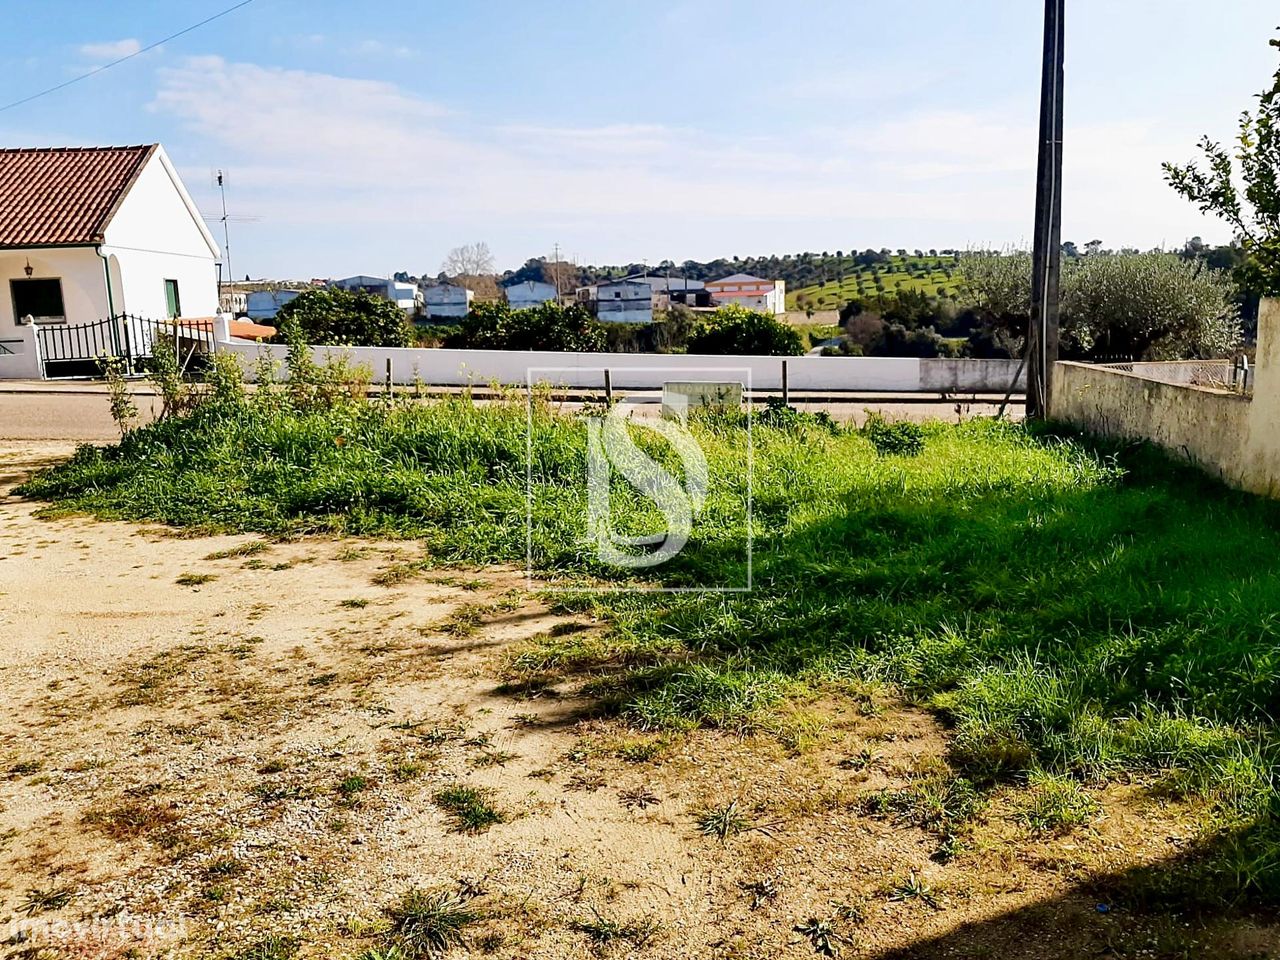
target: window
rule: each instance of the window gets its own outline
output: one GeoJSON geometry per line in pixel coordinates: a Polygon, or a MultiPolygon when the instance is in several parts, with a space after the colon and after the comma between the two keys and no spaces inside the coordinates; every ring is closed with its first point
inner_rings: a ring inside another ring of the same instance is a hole
{"type": "Polygon", "coordinates": [[[38,279],[14,279],[10,280],[15,322],[21,324],[28,315],[39,323],[65,322],[66,318],[60,278],[40,278],[38,279]]]}
{"type": "Polygon", "coordinates": [[[178,280],[167,279],[164,281],[165,289],[167,316],[170,318],[175,318],[181,316],[181,309],[178,280]]]}

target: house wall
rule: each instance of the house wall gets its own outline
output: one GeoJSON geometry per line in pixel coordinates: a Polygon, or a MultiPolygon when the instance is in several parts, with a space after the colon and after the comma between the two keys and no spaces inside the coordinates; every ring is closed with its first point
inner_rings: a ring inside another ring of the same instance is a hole
{"type": "Polygon", "coordinates": [[[160,151],[144,167],[105,231],[103,252],[118,259],[120,284],[111,291],[115,310],[148,318],[162,318],[168,315],[164,280],[177,280],[183,316],[208,317],[218,313],[217,260],[218,252],[170,164],[160,151]]]}
{"type": "Polygon", "coordinates": [[[423,304],[429,318],[461,318],[467,316],[475,293],[464,287],[442,285],[424,288],[423,293],[423,304]]]}
{"type": "Polygon", "coordinates": [[[296,298],[303,291],[293,290],[264,290],[248,292],[246,299],[246,315],[254,320],[270,320],[275,318],[280,307],[296,298]]]}
{"type": "Polygon", "coordinates": [[[629,282],[625,283],[607,283],[598,285],[595,292],[596,316],[601,322],[616,323],[649,323],[653,321],[654,298],[652,288],[646,283],[629,282]]]}
{"type": "Polygon", "coordinates": [[[526,282],[503,288],[508,303],[514,309],[529,309],[556,299],[557,295],[556,289],[551,283],[526,282]]]}
{"type": "Polygon", "coordinates": [[[749,310],[777,315],[785,314],[786,310],[785,281],[774,281],[762,280],[751,282],[725,283],[712,282],[705,285],[712,298],[719,304],[737,304],[749,310]]]}
{"type": "Polygon", "coordinates": [[[1280,301],[1264,301],[1259,316],[1259,338],[1252,399],[1226,390],[1157,381],[1125,370],[1062,361],[1054,365],[1049,400],[1051,416],[1109,438],[1152,441],[1238,488],[1273,497],[1280,497],[1280,301]]]}
{"type": "Polygon", "coordinates": [[[69,324],[89,323],[107,317],[109,313],[107,300],[104,262],[91,247],[73,248],[46,248],[29,250],[0,251],[0,338],[12,337],[22,328],[16,323],[10,283],[14,279],[26,279],[25,268],[29,258],[34,278],[61,278],[64,306],[69,324]]]}

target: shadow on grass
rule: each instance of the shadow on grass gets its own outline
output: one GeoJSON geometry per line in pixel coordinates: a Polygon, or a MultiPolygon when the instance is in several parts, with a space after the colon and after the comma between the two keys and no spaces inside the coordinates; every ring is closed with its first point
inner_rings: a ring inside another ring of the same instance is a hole
{"type": "MultiPolygon", "coordinates": [[[[1254,824],[1239,873],[1250,893],[1280,894],[1280,832],[1274,828],[1275,717],[1280,713],[1280,506],[1235,494],[1146,448],[1088,448],[1047,431],[1032,437],[1008,425],[981,423],[929,428],[919,457],[877,457],[866,437],[798,423],[755,431],[755,589],[746,595],[599,595],[570,602],[608,617],[613,627],[605,642],[549,638],[535,671],[592,677],[596,692],[639,727],[747,727],[791,696],[884,681],[938,710],[952,726],[952,758],[960,772],[979,784],[1017,778],[1038,766],[1085,780],[1165,772],[1164,787],[1202,798],[1221,835],[1254,824]]],[[[430,553],[453,563],[519,562],[525,554],[525,520],[533,520],[536,559],[579,576],[598,574],[570,516],[582,513],[583,430],[569,420],[446,402],[412,410],[353,405],[300,413],[275,406],[232,405],[138,431],[113,451],[82,451],[72,462],[31,482],[25,492],[103,515],[279,533],[311,530],[421,538],[430,553]],[[534,484],[545,496],[529,517],[525,497],[531,421],[534,484]]],[[[711,490],[714,520],[662,574],[672,586],[742,583],[744,528],[734,514],[742,488],[742,432],[732,423],[699,434],[723,491],[711,490]]]]}
{"type": "MultiPolygon", "coordinates": [[[[1213,826],[1196,857],[1196,882],[1178,887],[1180,897],[1207,883],[1214,894],[1274,899],[1280,892],[1280,833],[1275,824],[1276,713],[1280,710],[1280,505],[1231,491],[1150,448],[1092,446],[1087,455],[1125,467],[1120,479],[1076,484],[1036,475],[1045,466],[1030,456],[1023,473],[974,484],[833,489],[829,506],[808,519],[773,525],[756,541],[756,590],[743,596],[619,596],[592,601],[614,621],[618,660],[571,648],[553,652],[545,666],[586,676],[623,717],[645,728],[699,725],[744,729],[786,698],[858,682],[888,682],[939,711],[951,727],[951,758],[958,772],[979,784],[1016,781],[1037,767],[1091,781],[1140,773],[1168,791],[1199,798],[1213,826]]],[[[677,583],[732,579],[742,552],[735,543],[695,541],[670,571],[677,583]]],[[[1037,438],[1042,450],[1059,451],[1062,435],[1046,432],[1037,438]]],[[[895,461],[884,469],[927,469],[895,461]]]]}
{"type": "Polygon", "coordinates": [[[1227,835],[1193,847],[1178,856],[1127,870],[1094,876],[1061,895],[965,924],[906,946],[868,954],[876,960],[935,960],[946,957],[1004,960],[1077,960],[1088,957],[1130,957],[1231,960],[1255,960],[1275,956],[1280,946],[1280,918],[1275,911],[1246,911],[1224,902],[1213,893],[1223,889],[1223,877],[1204,883],[1206,870],[1233,857],[1233,847],[1251,844],[1247,837],[1227,835]]]}

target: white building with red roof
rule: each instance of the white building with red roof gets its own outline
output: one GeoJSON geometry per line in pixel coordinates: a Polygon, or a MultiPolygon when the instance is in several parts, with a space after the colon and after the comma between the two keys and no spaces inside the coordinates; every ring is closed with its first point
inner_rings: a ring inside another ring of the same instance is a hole
{"type": "Polygon", "coordinates": [[[0,148],[0,343],[30,326],[86,324],[125,314],[159,321],[174,317],[211,318],[218,314],[218,246],[160,144],[135,146],[20,149],[0,148]]]}
{"type": "Polygon", "coordinates": [[[736,274],[722,279],[705,283],[705,288],[715,305],[737,304],[749,310],[777,315],[786,313],[786,292],[785,281],[764,279],[745,274],[736,274]]]}

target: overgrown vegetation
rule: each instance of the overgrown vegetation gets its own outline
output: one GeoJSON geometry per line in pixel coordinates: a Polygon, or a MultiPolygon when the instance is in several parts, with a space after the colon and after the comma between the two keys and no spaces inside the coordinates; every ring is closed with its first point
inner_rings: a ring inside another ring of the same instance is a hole
{"type": "Polygon", "coordinates": [[[309,344],[355,346],[406,347],[411,345],[413,334],[407,315],[393,302],[383,297],[362,291],[352,292],[333,288],[307,290],[280,307],[276,321],[282,340],[297,337],[309,344]]]}
{"type": "MultiPolygon", "coordinates": [[[[1064,259],[1062,275],[1061,355],[1071,359],[1093,360],[1120,357],[1155,360],[1227,356],[1241,342],[1240,312],[1235,290],[1227,274],[1190,259],[1162,252],[1099,253],[1064,259]]],[[[977,309],[985,327],[1007,343],[1021,339],[1030,317],[1031,256],[1024,252],[973,252],[962,258],[963,300],[977,309]]]]}
{"type": "MultiPolygon", "coordinates": [[[[951,775],[902,803],[945,835],[975,802],[974,792],[1032,781],[1031,828],[1057,831],[1088,820],[1088,798],[1072,786],[1122,777],[1198,803],[1205,817],[1203,841],[1182,867],[1152,872],[1151,882],[1192,895],[1242,890],[1252,897],[1280,896],[1280,795],[1274,783],[1280,648],[1280,506],[1232,493],[1145,450],[1100,451],[1067,436],[990,421],[920,427],[921,450],[879,453],[870,435],[797,415],[753,424],[754,588],[747,593],[566,594],[559,606],[607,620],[611,630],[549,636],[516,667],[510,690],[583,672],[620,716],[644,729],[669,730],[703,725],[737,731],[767,730],[787,701],[889,684],[949,722],[951,775]]],[[[222,390],[185,415],[133,430],[115,447],[81,449],[71,461],[35,477],[21,492],[103,516],[167,522],[207,529],[372,534],[420,538],[437,562],[518,562],[525,559],[526,483],[532,478],[532,562],[560,581],[621,575],[598,561],[585,533],[585,425],[542,400],[474,405],[464,398],[424,405],[338,393],[325,405],[311,403],[308,383],[241,392],[222,390]]],[[[660,572],[671,586],[722,586],[746,583],[746,433],[741,415],[695,419],[690,428],[708,460],[709,491],[687,547],[660,572]]],[[[503,817],[484,795],[461,786],[436,795],[460,829],[482,829],[503,817]]],[[[651,531],[657,516],[649,499],[618,483],[612,504],[617,532],[651,531]]],[[[636,440],[675,470],[679,462],[649,437],[636,440]]]]}
{"type": "Polygon", "coordinates": [[[785,356],[801,354],[805,351],[800,333],[771,315],[746,309],[737,305],[729,305],[716,310],[688,341],[688,352],[696,354],[785,356]]]}
{"type": "Polygon", "coordinates": [[[504,302],[478,302],[462,321],[456,333],[445,340],[446,347],[506,350],[543,350],[577,352],[603,351],[607,347],[603,326],[583,307],[576,305],[564,306],[550,301],[528,309],[513,309],[504,302]]]}

